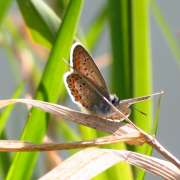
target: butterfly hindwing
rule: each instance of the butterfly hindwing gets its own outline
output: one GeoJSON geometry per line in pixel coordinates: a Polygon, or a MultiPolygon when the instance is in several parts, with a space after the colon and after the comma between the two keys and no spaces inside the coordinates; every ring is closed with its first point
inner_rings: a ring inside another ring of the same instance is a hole
{"type": "Polygon", "coordinates": [[[90,81],[84,77],[81,76],[77,73],[71,73],[66,76],[67,85],[73,98],[76,103],[78,102],[79,103],[85,108],[89,111],[98,114],[105,114],[109,112],[110,110],[110,105],[104,100],[102,96],[100,96],[94,88],[90,81]]]}

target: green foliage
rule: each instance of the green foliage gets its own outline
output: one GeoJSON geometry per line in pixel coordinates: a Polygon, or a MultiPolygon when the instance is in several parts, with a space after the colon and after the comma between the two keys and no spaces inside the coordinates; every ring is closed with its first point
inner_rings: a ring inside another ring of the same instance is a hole
{"type": "MultiPolygon", "coordinates": [[[[5,131],[5,127],[7,124],[9,118],[11,114],[14,107],[14,105],[13,105],[6,107],[2,113],[1,111],[0,118],[0,135],[1,139],[6,139],[5,131]]],[[[4,178],[5,178],[6,175],[8,171],[10,164],[10,157],[8,153],[0,153],[0,167],[1,177],[4,178]]],[[[12,97],[13,98],[18,98],[21,94],[24,89],[24,83],[21,83],[16,89],[12,97]]]]}
{"type": "MultiPolygon", "coordinates": [[[[120,0],[117,1],[113,0],[109,0],[109,7],[110,29],[111,35],[112,57],[113,58],[112,65],[112,89],[113,93],[116,93],[121,99],[125,99],[126,98],[131,97],[132,92],[131,91],[132,89],[130,88],[131,84],[131,64],[130,60],[131,54],[129,35],[130,35],[129,28],[129,21],[130,17],[128,13],[129,11],[128,9],[129,3],[128,1],[124,1],[120,0]]],[[[132,175],[131,168],[129,165],[125,164],[120,164],[109,170],[108,171],[110,177],[114,176],[116,180],[117,179],[132,179],[132,175]]],[[[126,149],[125,145],[121,143],[121,144],[110,146],[113,148],[122,149],[126,149]]]]}
{"type": "MultiPolygon", "coordinates": [[[[75,34],[79,19],[81,9],[82,1],[80,0],[72,0],[69,5],[62,23],[57,33],[56,40],[54,44],[51,52],[48,59],[40,84],[35,96],[36,99],[39,99],[52,102],[56,102],[60,96],[64,93],[64,87],[62,78],[66,68],[63,63],[63,59],[67,59],[69,55],[69,51],[75,34]]],[[[41,111],[36,109],[32,109],[31,114],[28,119],[22,135],[20,139],[29,140],[35,142],[41,142],[46,132],[47,128],[47,123],[48,118],[47,114],[41,111]]],[[[37,157],[37,153],[17,153],[12,164],[8,174],[7,179],[29,179],[33,171],[34,167],[37,157]],[[21,171],[17,171],[17,169],[21,169],[21,171]]],[[[18,1],[21,2],[23,3],[23,1],[18,1]]]]}
{"type": "MultiPolygon", "coordinates": [[[[11,114],[14,107],[12,104],[11,106],[9,106],[6,108],[4,110],[1,114],[0,117],[0,135],[1,135],[7,123],[9,116],[10,118],[10,114],[11,114]]],[[[24,83],[21,83],[17,88],[14,93],[12,97],[13,98],[18,98],[21,94],[24,88],[24,83]]]]}
{"type": "MultiPolygon", "coordinates": [[[[133,94],[135,97],[138,96],[150,94],[152,93],[152,69],[151,54],[150,50],[151,50],[150,42],[149,11],[149,2],[150,1],[147,0],[143,1],[138,1],[136,2],[132,1],[132,43],[133,41],[132,48],[133,55],[132,57],[133,61],[132,65],[133,71],[133,94]]],[[[152,110],[152,104],[151,100],[146,102],[140,103],[134,106],[138,109],[142,110],[147,113],[146,123],[144,123],[144,118],[141,114],[136,111],[134,111],[133,116],[133,120],[137,126],[143,129],[147,132],[151,132],[152,126],[153,117],[152,110]]],[[[144,153],[151,152],[151,147],[150,147],[146,145],[142,145],[144,146],[139,146],[135,148],[136,152],[144,153]]],[[[138,179],[142,179],[144,175],[144,172],[136,169],[136,178],[138,179]]]]}
{"type": "Polygon", "coordinates": [[[101,35],[103,30],[104,30],[104,27],[107,21],[108,13],[107,8],[106,6],[102,8],[100,12],[98,12],[98,14],[95,18],[93,22],[91,24],[89,28],[87,33],[86,34],[85,39],[86,45],[87,45],[89,49],[94,49],[96,44],[99,39],[101,35]]]}
{"type": "Polygon", "coordinates": [[[60,20],[58,17],[49,6],[46,5],[43,0],[17,0],[18,4],[25,21],[28,27],[31,31],[31,34],[35,40],[45,46],[49,47],[55,40],[56,34],[58,30],[58,28],[60,24],[60,20]]]}
{"type": "Polygon", "coordinates": [[[3,19],[5,16],[7,12],[10,7],[10,6],[13,1],[11,0],[1,0],[0,3],[0,23],[2,23],[3,19]]]}
{"type": "Polygon", "coordinates": [[[180,64],[180,54],[179,49],[180,49],[179,45],[174,36],[171,30],[169,25],[166,21],[157,2],[155,0],[151,0],[151,7],[154,17],[160,28],[160,29],[162,32],[169,46],[169,48],[170,48],[173,55],[177,61],[178,64],[180,64]]]}

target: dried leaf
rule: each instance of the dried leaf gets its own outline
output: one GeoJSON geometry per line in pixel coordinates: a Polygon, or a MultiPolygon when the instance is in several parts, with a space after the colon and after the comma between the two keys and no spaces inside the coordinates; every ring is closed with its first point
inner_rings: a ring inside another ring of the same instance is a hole
{"type": "Polygon", "coordinates": [[[129,143],[132,144],[141,144],[145,142],[144,138],[143,137],[139,131],[129,124],[125,124],[125,123],[103,118],[95,115],[83,113],[71,109],[61,105],[46,102],[37,100],[25,99],[10,99],[6,100],[0,100],[0,108],[2,108],[8,105],[18,103],[22,103],[40,108],[45,111],[58,116],[67,120],[70,120],[76,123],[77,123],[106,132],[119,136],[124,136],[128,137],[129,143]]]}
{"type": "Polygon", "coordinates": [[[37,151],[49,151],[62,150],[73,149],[90,147],[95,146],[99,146],[107,144],[111,144],[121,142],[133,141],[131,140],[135,137],[130,136],[132,135],[124,134],[126,135],[115,136],[117,135],[112,135],[99,138],[91,140],[85,141],[81,141],[69,143],[57,143],[51,142],[39,144],[35,144],[28,142],[24,141],[12,140],[0,140],[0,152],[15,152],[30,151],[28,152],[37,151]]]}
{"type": "Polygon", "coordinates": [[[67,159],[51,171],[46,174],[38,180],[62,179],[61,180],[69,179],[73,180],[77,179],[79,180],[90,179],[94,177],[98,174],[107,169],[115,164],[120,162],[125,161],[131,164],[139,167],[156,175],[162,176],[163,178],[171,180],[176,179],[176,180],[180,178],[180,170],[175,166],[171,163],[166,161],[140,154],[128,151],[113,150],[107,149],[88,148],[79,152],[67,159]]]}

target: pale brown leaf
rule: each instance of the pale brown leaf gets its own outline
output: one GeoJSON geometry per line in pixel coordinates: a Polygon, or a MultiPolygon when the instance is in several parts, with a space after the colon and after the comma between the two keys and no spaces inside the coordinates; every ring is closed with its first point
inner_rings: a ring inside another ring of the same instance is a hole
{"type": "Polygon", "coordinates": [[[113,134],[118,136],[127,135],[129,139],[128,143],[133,144],[141,144],[145,142],[144,138],[143,137],[140,132],[131,125],[130,124],[126,124],[122,122],[118,122],[113,120],[103,118],[95,115],[83,113],[78,111],[76,111],[61,105],[50,103],[42,101],[29,99],[11,99],[7,100],[0,100],[0,108],[2,108],[8,105],[17,103],[21,103],[34,106],[40,108],[45,111],[58,116],[67,120],[73,121],[73,122],[87,126],[95,129],[113,134]]]}
{"type": "Polygon", "coordinates": [[[85,141],[81,141],[69,143],[58,143],[50,142],[39,144],[34,144],[29,142],[14,140],[0,140],[0,152],[15,152],[30,151],[28,152],[37,151],[49,151],[62,150],[73,149],[90,147],[116,143],[121,142],[133,141],[134,137],[130,136],[132,135],[124,134],[126,135],[117,135],[119,136],[113,135],[107,136],[91,140],[85,141]]]}
{"type": "Polygon", "coordinates": [[[88,148],[77,153],[72,156],[64,161],[58,166],[51,171],[46,174],[38,180],[51,180],[49,179],[64,180],[68,179],[75,180],[81,180],[90,179],[94,177],[98,174],[109,168],[117,163],[124,161],[128,162],[128,163],[144,169],[145,170],[156,175],[162,176],[163,178],[171,180],[176,180],[180,178],[180,170],[175,166],[171,163],[166,161],[136,153],[122,150],[123,151],[117,150],[104,149],[92,148],[88,148]]]}

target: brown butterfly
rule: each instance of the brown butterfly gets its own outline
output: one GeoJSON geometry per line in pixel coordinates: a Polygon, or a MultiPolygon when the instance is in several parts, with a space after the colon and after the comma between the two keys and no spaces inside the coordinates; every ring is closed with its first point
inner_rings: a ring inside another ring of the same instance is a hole
{"type": "Polygon", "coordinates": [[[68,91],[72,99],[75,103],[79,104],[85,108],[88,112],[93,113],[100,116],[105,118],[123,120],[125,115],[127,117],[130,115],[130,105],[138,102],[143,101],[151,97],[152,96],[146,96],[129,99],[120,101],[115,95],[110,95],[104,79],[101,74],[98,68],[94,62],[92,58],[84,47],[80,43],[75,43],[71,49],[70,64],[73,69],[65,74],[65,83],[68,91]],[[111,107],[114,106],[124,114],[124,115],[121,115],[111,107]]]}

